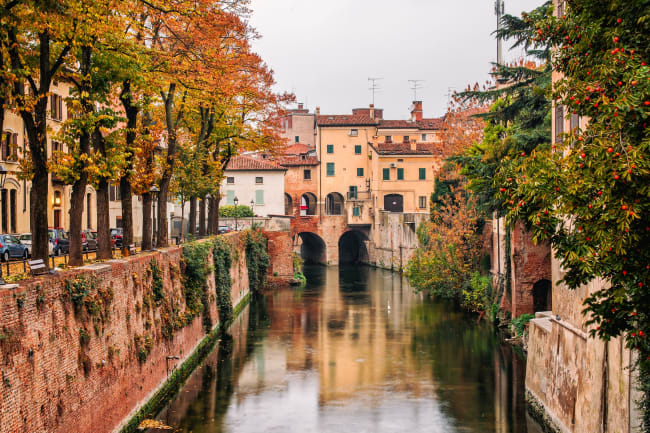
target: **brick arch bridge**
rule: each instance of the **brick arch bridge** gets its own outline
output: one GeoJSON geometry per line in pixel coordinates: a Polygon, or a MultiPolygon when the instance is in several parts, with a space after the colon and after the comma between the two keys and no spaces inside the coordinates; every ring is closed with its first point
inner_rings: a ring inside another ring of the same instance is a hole
{"type": "Polygon", "coordinates": [[[366,263],[370,262],[372,250],[369,225],[355,226],[348,226],[346,215],[315,215],[311,216],[295,216],[291,221],[291,234],[294,251],[300,253],[304,260],[308,262],[332,265],[343,263],[361,262],[366,263]]]}

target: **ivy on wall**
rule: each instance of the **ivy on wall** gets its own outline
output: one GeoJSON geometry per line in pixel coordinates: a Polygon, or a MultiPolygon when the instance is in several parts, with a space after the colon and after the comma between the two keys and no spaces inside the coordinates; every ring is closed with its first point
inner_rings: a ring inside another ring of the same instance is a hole
{"type": "Polygon", "coordinates": [[[230,275],[230,270],[232,263],[232,247],[223,238],[219,237],[214,241],[213,250],[214,276],[217,299],[217,304],[220,320],[223,326],[223,329],[227,328],[227,324],[231,322],[233,318],[233,305],[231,295],[231,289],[232,283],[230,275]]]}
{"type": "Polygon", "coordinates": [[[242,232],[242,240],[245,245],[247,269],[248,269],[249,287],[252,293],[258,292],[263,288],[266,282],[266,275],[267,271],[270,266],[270,258],[267,252],[267,242],[261,231],[257,229],[249,229],[242,232]]]}

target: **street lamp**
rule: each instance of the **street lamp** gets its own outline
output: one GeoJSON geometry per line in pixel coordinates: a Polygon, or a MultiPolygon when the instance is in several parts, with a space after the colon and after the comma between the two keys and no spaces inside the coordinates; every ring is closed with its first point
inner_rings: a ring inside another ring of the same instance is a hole
{"type": "Polygon", "coordinates": [[[235,212],[234,211],[235,217],[235,231],[238,231],[238,211],[237,209],[239,201],[237,197],[235,196],[234,200],[235,212]]]}
{"type": "MultiPolygon", "coordinates": [[[[2,164],[0,164],[0,190],[4,188],[5,183],[7,175],[7,171],[6,167],[2,164]]],[[[7,284],[4,280],[2,274],[2,268],[0,264],[0,285],[3,285],[7,284]]]]}
{"type": "Polygon", "coordinates": [[[253,199],[251,199],[250,206],[251,204],[251,209],[252,213],[251,218],[251,230],[253,229],[254,221],[254,207],[255,203],[253,199]]]}
{"type": "Polygon", "coordinates": [[[157,220],[156,205],[157,198],[159,191],[159,190],[154,184],[150,189],[149,191],[152,197],[153,205],[153,228],[152,245],[154,249],[155,247],[155,241],[157,232],[156,227],[157,220]]]}

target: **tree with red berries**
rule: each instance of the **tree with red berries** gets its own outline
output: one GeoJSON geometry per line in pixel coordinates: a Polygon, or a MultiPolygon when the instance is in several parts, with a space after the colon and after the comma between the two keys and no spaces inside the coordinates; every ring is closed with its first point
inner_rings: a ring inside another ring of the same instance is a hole
{"type": "Polygon", "coordinates": [[[647,247],[650,241],[650,68],[647,63],[650,58],[650,0],[604,2],[597,0],[568,0],[564,17],[549,16],[533,21],[538,41],[548,42],[554,47],[553,68],[563,76],[552,86],[555,105],[565,107],[565,113],[590,119],[584,128],[576,128],[560,137],[551,149],[541,149],[516,158],[509,173],[496,181],[501,186],[500,198],[507,205],[510,219],[526,219],[534,229],[536,238],[549,238],[566,273],[563,280],[572,289],[599,278],[607,282],[586,300],[584,314],[589,316],[590,334],[606,340],[623,335],[628,347],[639,352],[638,363],[643,401],[644,431],[650,431],[650,343],[645,336],[650,330],[650,251],[647,247]]]}

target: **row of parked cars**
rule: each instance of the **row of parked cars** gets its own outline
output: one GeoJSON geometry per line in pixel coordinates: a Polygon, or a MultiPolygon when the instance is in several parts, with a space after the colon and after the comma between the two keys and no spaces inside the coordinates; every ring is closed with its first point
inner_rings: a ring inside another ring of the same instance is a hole
{"type": "MultiPolygon", "coordinates": [[[[12,258],[26,258],[31,257],[32,245],[32,233],[24,233],[19,235],[5,234],[0,234],[0,259],[5,262],[12,258]]],[[[68,232],[61,228],[48,228],[49,248],[49,254],[56,256],[69,253],[69,248],[70,244],[68,232]]],[[[97,235],[97,231],[86,230],[82,230],[82,251],[94,251],[98,249],[97,235]]],[[[110,229],[111,245],[120,249],[122,245],[122,228],[114,228],[110,229]]]]}

